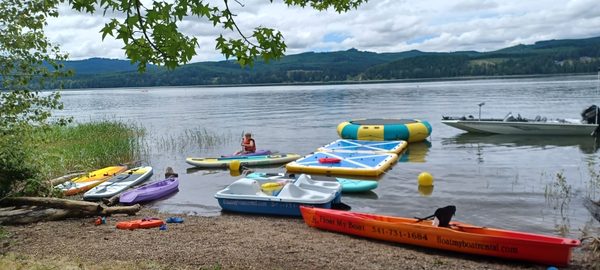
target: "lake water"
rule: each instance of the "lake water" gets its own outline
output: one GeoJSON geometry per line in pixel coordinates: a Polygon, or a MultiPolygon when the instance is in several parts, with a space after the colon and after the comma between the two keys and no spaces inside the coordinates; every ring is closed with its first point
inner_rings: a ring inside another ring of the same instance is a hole
{"type": "MultiPolygon", "coordinates": [[[[430,215],[439,207],[456,204],[457,210],[454,219],[473,224],[547,234],[563,234],[579,238],[582,227],[598,229],[599,225],[582,205],[586,195],[598,200],[600,191],[598,180],[591,180],[590,167],[597,173],[600,167],[596,140],[591,137],[553,137],[477,136],[440,124],[442,115],[462,116],[471,114],[477,117],[478,103],[483,102],[482,117],[503,117],[509,112],[531,118],[539,115],[551,118],[580,118],[581,111],[594,103],[600,105],[600,94],[597,90],[596,76],[567,76],[548,78],[342,85],[234,87],[181,87],[133,88],[63,91],[65,110],[59,114],[73,115],[78,122],[105,119],[133,122],[146,128],[149,151],[146,162],[157,170],[152,180],[159,180],[168,165],[180,174],[180,191],[170,198],[151,204],[162,211],[203,215],[219,215],[221,211],[213,194],[237,179],[225,170],[195,170],[184,162],[187,156],[205,157],[231,153],[239,149],[239,138],[243,132],[252,132],[259,148],[304,154],[337,139],[336,126],[343,121],[359,118],[414,118],[430,121],[434,131],[427,142],[411,144],[402,160],[379,179],[379,187],[372,192],[360,195],[343,195],[343,201],[357,211],[412,217],[430,215]],[[418,190],[417,175],[424,171],[430,172],[435,177],[434,190],[418,190]],[[197,131],[219,139],[199,145],[188,138],[197,131]],[[557,173],[565,177],[566,184],[558,185],[557,173]]],[[[282,167],[260,170],[283,173],[282,167]]]]}

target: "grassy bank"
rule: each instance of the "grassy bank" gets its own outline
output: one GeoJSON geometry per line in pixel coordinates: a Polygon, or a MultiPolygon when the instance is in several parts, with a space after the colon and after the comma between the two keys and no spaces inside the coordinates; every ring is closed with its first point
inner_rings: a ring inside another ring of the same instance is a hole
{"type": "Polygon", "coordinates": [[[59,176],[72,171],[87,171],[117,164],[131,164],[142,161],[143,157],[147,151],[142,140],[145,134],[144,129],[136,125],[110,121],[87,123],[64,127],[58,126],[53,126],[49,130],[39,131],[35,134],[31,142],[38,153],[41,164],[41,174],[49,178],[59,176]]]}
{"type": "Polygon", "coordinates": [[[88,171],[112,165],[121,164],[132,165],[143,160],[147,152],[143,139],[145,135],[144,129],[138,126],[114,121],[101,121],[67,126],[56,125],[45,128],[39,128],[31,127],[20,133],[0,138],[0,199],[4,196],[26,195],[31,196],[43,196],[51,193],[51,188],[45,181],[75,171],[88,171]]]}

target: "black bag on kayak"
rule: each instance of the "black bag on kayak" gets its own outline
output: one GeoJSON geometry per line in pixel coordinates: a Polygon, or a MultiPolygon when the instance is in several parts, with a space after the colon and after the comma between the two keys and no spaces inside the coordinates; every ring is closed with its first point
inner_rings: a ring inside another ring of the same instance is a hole
{"type": "MultiPolygon", "coordinates": [[[[418,218],[417,222],[420,222],[428,219],[433,218],[437,219],[437,226],[440,227],[449,227],[449,221],[450,223],[452,217],[455,213],[456,212],[456,208],[453,204],[448,206],[444,207],[436,209],[436,210],[433,215],[423,218],[418,218]]],[[[434,223],[436,223],[435,220],[434,223]]]]}

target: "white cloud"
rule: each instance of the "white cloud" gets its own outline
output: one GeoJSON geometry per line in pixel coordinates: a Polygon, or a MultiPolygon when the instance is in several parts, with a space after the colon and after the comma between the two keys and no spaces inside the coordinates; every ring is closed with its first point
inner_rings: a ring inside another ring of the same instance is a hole
{"type": "MultiPolygon", "coordinates": [[[[600,11],[595,0],[572,0],[568,1],[550,0],[527,1],[519,0],[461,0],[453,1],[431,0],[414,1],[402,0],[371,1],[355,10],[340,14],[331,10],[319,12],[310,8],[288,7],[280,1],[271,2],[262,0],[241,0],[243,7],[231,0],[230,5],[243,32],[249,35],[254,27],[261,26],[276,28],[282,32],[288,46],[287,55],[309,51],[344,50],[355,48],[362,50],[380,52],[395,52],[416,49],[424,51],[455,51],[466,50],[489,51],[522,43],[529,44],[541,40],[600,36],[600,11]]],[[[65,6],[59,18],[51,21],[46,31],[50,38],[61,45],[63,50],[69,52],[72,59],[79,59],[93,57],[124,58],[121,43],[109,37],[102,43],[99,31],[109,19],[74,12],[65,6]]],[[[197,50],[198,54],[192,61],[223,60],[222,56],[215,50],[215,38],[220,34],[231,36],[236,34],[219,28],[215,28],[203,18],[191,18],[180,24],[182,31],[198,38],[200,46],[197,50]]],[[[216,5],[222,2],[213,0],[216,5]]]]}

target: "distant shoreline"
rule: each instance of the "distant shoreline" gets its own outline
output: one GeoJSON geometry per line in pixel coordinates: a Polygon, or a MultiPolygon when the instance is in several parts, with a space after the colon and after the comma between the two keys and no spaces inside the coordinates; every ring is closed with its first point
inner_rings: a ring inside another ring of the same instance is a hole
{"type": "Polygon", "coordinates": [[[177,88],[215,88],[238,87],[275,86],[300,86],[313,85],[317,86],[322,85],[345,85],[368,84],[406,83],[425,82],[444,82],[463,81],[484,80],[507,79],[520,79],[543,78],[578,76],[590,76],[598,74],[596,73],[562,73],[558,74],[541,74],[519,75],[484,76],[450,77],[401,79],[387,80],[343,81],[319,82],[307,82],[285,83],[270,83],[248,84],[226,84],[204,85],[177,85],[143,86],[121,87],[89,88],[71,88],[65,89],[43,90],[46,91],[72,91],[91,90],[114,89],[146,89],[162,87],[177,88]]]}

